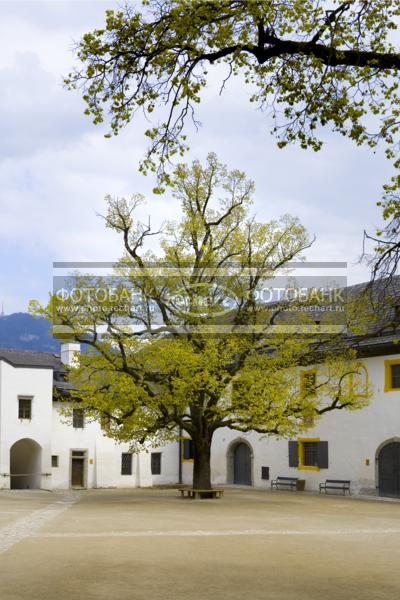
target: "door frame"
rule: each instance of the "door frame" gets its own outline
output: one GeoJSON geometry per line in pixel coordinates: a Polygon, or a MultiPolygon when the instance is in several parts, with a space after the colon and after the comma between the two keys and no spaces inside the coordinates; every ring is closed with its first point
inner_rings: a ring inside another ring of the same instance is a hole
{"type": "Polygon", "coordinates": [[[69,489],[87,489],[87,482],[88,476],[87,478],[88,460],[88,450],[85,448],[70,448],[69,469],[69,489]],[[83,487],[77,486],[72,486],[72,461],[73,457],[75,459],[82,460],[83,464],[83,487]],[[82,452],[84,453],[82,457],[73,456],[73,452],[82,452]]]}
{"type": "Polygon", "coordinates": [[[234,461],[235,447],[241,443],[243,443],[249,448],[250,452],[250,486],[246,487],[254,487],[254,454],[252,446],[246,438],[242,437],[237,437],[229,443],[226,454],[227,464],[227,469],[226,478],[227,484],[239,485],[241,484],[234,484],[234,461]]]}

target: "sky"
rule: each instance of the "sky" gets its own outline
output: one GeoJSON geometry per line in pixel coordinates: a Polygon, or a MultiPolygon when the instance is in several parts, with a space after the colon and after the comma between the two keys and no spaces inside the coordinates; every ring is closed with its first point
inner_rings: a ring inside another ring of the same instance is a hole
{"type": "MultiPolygon", "coordinates": [[[[128,126],[118,137],[104,139],[105,128],[94,126],[83,112],[85,107],[79,93],[66,91],[61,82],[75,63],[73,49],[82,34],[104,24],[104,10],[120,6],[111,0],[28,1],[0,0],[0,301],[6,314],[27,310],[30,298],[45,302],[52,287],[53,261],[113,261],[122,254],[121,241],[117,234],[105,229],[100,215],[104,212],[104,197],[108,194],[119,197],[143,192],[149,200],[139,215],[144,218],[150,215],[155,227],[167,219],[179,217],[179,207],[169,194],[153,196],[154,178],[140,175],[137,169],[146,147],[142,122],[128,126]]],[[[212,150],[231,168],[241,168],[255,183],[253,211],[259,221],[268,221],[286,213],[296,215],[317,240],[307,252],[308,261],[343,261],[348,263],[346,274],[350,284],[369,280],[369,266],[360,262],[364,230],[374,233],[381,221],[380,209],[376,205],[383,183],[390,179],[391,165],[380,153],[376,154],[326,130],[323,135],[326,144],[318,154],[293,146],[280,151],[269,131],[272,122],[249,102],[250,92],[239,78],[230,82],[221,97],[215,72],[204,94],[198,117],[203,124],[198,132],[189,130],[190,151],[184,160],[203,159],[212,150]]]]}

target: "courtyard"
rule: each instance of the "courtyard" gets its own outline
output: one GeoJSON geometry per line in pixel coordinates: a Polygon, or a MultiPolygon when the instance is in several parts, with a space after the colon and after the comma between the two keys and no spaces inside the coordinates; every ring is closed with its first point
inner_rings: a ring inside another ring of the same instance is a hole
{"type": "Polygon", "coordinates": [[[55,600],[133,598],[137,600],[198,600],[206,598],[297,600],[345,598],[372,600],[397,598],[400,593],[400,503],[297,493],[239,489],[227,489],[222,500],[181,500],[174,489],[136,489],[132,490],[100,490],[61,492],[29,491],[0,491],[0,587],[3,600],[55,600]]]}

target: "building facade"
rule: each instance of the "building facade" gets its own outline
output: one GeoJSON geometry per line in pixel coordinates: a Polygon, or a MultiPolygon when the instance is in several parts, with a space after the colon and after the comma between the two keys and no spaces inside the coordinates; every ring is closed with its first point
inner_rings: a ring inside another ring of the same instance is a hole
{"type": "MultiPolygon", "coordinates": [[[[132,455],[127,444],[119,444],[105,436],[98,422],[89,422],[78,408],[70,420],[63,416],[55,389],[63,391],[67,384],[62,375],[65,363],[70,362],[78,347],[64,343],[59,354],[0,349],[0,489],[17,489],[36,488],[51,489],[148,486],[191,482],[193,457],[191,441],[184,433],[180,441],[132,455]]],[[[395,497],[400,497],[400,349],[390,336],[380,336],[364,353],[365,376],[374,388],[373,397],[367,407],[354,411],[334,411],[325,415],[317,425],[297,439],[279,439],[263,437],[255,433],[244,434],[227,429],[216,431],[212,447],[212,480],[215,485],[245,485],[269,489],[271,479],[281,476],[290,476],[305,480],[307,490],[318,490],[318,484],[326,479],[350,479],[352,492],[395,497]]]]}

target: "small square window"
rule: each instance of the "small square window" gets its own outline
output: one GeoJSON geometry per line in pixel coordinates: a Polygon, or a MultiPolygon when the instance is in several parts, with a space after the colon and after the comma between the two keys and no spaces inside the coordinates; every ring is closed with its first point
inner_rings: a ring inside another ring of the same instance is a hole
{"type": "Polygon", "coordinates": [[[59,467],[59,456],[57,455],[52,455],[51,459],[52,467],[54,468],[59,467]]]}
{"type": "Polygon", "coordinates": [[[29,420],[31,419],[32,409],[31,411],[32,405],[32,399],[30,398],[19,398],[19,406],[18,411],[19,419],[25,419],[29,420]]]}
{"type": "Polygon", "coordinates": [[[161,453],[159,452],[153,452],[151,455],[151,471],[153,475],[160,475],[161,473],[161,453]]]}
{"type": "Polygon", "coordinates": [[[76,428],[84,428],[84,413],[83,409],[73,409],[73,427],[76,428]]]}
{"type": "Polygon", "coordinates": [[[265,480],[269,480],[269,467],[265,466],[262,466],[261,469],[261,479],[265,480]]]}
{"type": "Polygon", "coordinates": [[[121,475],[132,475],[132,454],[130,453],[122,453],[121,458],[121,475]]]}

